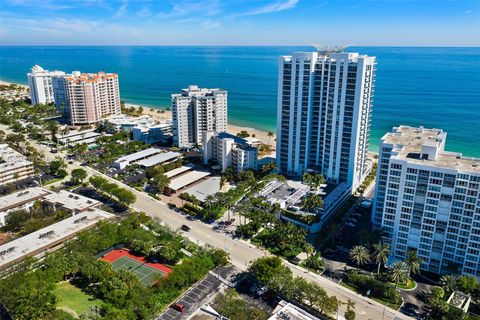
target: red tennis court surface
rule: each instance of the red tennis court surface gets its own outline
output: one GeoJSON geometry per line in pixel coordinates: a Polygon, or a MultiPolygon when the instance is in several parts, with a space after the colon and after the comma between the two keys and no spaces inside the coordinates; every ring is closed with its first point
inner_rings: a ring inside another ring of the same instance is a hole
{"type": "Polygon", "coordinates": [[[112,263],[122,257],[127,257],[138,262],[149,266],[160,271],[165,274],[169,274],[172,270],[172,269],[160,263],[148,262],[147,261],[144,257],[138,256],[131,254],[128,250],[122,249],[117,249],[111,251],[103,256],[101,259],[102,260],[112,263]]]}

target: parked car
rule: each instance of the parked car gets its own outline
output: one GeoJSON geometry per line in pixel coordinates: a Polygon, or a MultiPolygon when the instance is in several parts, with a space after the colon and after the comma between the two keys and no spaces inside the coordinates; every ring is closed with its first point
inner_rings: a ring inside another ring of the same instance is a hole
{"type": "Polygon", "coordinates": [[[176,304],[171,305],[171,308],[181,313],[183,313],[184,309],[185,309],[185,305],[180,303],[176,303],[176,304]]]}

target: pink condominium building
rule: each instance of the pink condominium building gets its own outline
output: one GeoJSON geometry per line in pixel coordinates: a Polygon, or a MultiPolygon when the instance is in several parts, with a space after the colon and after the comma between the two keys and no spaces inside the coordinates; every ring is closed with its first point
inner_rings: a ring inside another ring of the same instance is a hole
{"type": "Polygon", "coordinates": [[[107,116],[120,114],[121,109],[118,78],[118,74],[101,72],[97,73],[87,73],[74,72],[70,75],[66,76],[64,85],[65,91],[65,95],[68,113],[70,120],[73,125],[79,125],[97,123],[107,116]]]}

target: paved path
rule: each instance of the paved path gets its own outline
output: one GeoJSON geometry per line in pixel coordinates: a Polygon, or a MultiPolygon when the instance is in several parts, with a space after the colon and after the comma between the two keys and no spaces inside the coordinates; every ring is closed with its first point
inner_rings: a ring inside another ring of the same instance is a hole
{"type": "MultiPolygon", "coordinates": [[[[248,243],[227,237],[214,231],[211,226],[197,221],[189,221],[179,213],[168,208],[166,204],[151,197],[145,193],[141,192],[122,183],[89,167],[82,167],[76,163],[68,165],[68,172],[75,168],[83,168],[91,175],[100,175],[122,187],[131,190],[137,197],[136,203],[132,206],[135,210],[144,212],[152,217],[158,217],[166,224],[175,229],[179,229],[181,225],[185,224],[192,229],[184,235],[198,244],[206,244],[223,249],[229,253],[232,264],[241,270],[246,270],[249,264],[256,259],[270,254],[264,250],[256,247],[248,243]]],[[[334,295],[339,299],[343,301],[351,300],[355,302],[355,310],[357,315],[357,319],[411,319],[411,318],[372,300],[358,294],[336,283],[295,265],[285,262],[290,268],[294,275],[303,277],[318,284],[324,288],[328,295],[334,295]]],[[[65,157],[64,153],[51,154],[48,147],[39,144],[30,139],[30,144],[46,154],[46,160],[54,159],[56,156],[65,157]]],[[[340,314],[344,313],[346,308],[345,306],[340,306],[340,314]]],[[[6,133],[11,130],[5,129],[6,133]]]]}

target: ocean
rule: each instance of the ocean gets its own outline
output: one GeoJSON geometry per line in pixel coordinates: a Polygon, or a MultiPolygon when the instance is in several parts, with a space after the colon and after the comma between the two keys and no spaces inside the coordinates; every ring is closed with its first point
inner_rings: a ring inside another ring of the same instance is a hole
{"type": "MultiPolygon", "coordinates": [[[[170,102],[170,95],[191,84],[207,87],[217,87],[227,89],[229,93],[229,123],[269,131],[275,131],[276,115],[277,68],[279,56],[290,54],[295,51],[312,51],[313,47],[190,47],[120,46],[116,47],[92,46],[44,47],[0,46],[0,80],[27,84],[26,74],[33,65],[37,64],[46,69],[53,70],[94,72],[101,71],[119,73],[121,99],[127,102],[153,107],[167,107],[170,102]]],[[[346,51],[377,56],[377,72],[370,149],[376,152],[382,136],[394,126],[402,124],[407,125],[441,128],[448,132],[446,149],[463,153],[467,156],[480,157],[480,48],[387,47],[350,47],[346,51]]]]}

